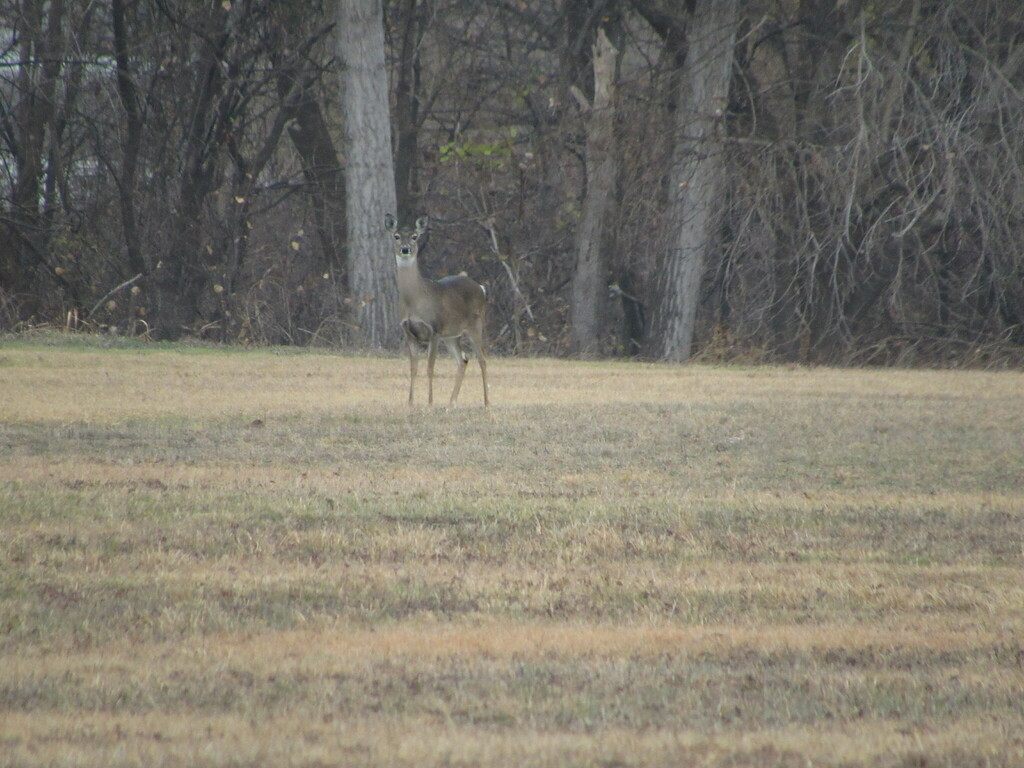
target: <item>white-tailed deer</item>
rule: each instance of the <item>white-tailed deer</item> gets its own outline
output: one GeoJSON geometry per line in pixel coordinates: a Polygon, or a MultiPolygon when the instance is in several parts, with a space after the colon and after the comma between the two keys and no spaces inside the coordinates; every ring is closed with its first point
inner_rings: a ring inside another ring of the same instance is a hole
{"type": "Polygon", "coordinates": [[[413,404],[414,385],[417,372],[419,345],[427,344],[428,404],[433,404],[433,375],[438,342],[444,342],[454,356],[457,366],[454,386],[448,407],[455,406],[468,363],[468,356],[460,345],[461,338],[468,338],[479,362],[483,384],[484,406],[489,405],[484,338],[486,306],[486,290],[464,274],[445,277],[435,281],[422,277],[417,259],[421,241],[429,226],[428,216],[417,218],[414,228],[401,228],[395,217],[389,213],[385,217],[386,230],[392,235],[397,267],[397,278],[401,324],[406,335],[410,365],[409,406],[413,404]]]}

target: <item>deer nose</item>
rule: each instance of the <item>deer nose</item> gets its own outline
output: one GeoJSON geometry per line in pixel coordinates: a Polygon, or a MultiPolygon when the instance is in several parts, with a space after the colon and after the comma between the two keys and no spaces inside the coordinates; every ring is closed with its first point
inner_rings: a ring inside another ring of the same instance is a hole
{"type": "Polygon", "coordinates": [[[402,246],[401,251],[402,255],[408,255],[410,252],[410,248],[407,246],[402,246]]]}

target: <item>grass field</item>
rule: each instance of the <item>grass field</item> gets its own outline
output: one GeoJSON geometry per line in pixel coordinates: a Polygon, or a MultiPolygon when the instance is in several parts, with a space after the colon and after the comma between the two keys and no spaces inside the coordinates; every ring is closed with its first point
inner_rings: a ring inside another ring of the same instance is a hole
{"type": "MultiPolygon", "coordinates": [[[[470,368],[457,411],[406,408],[406,361],[312,352],[123,345],[46,340],[0,342],[0,766],[823,766],[1024,766],[1024,375],[1019,373],[686,366],[496,359],[490,365],[492,408],[482,410],[478,371],[470,368]]],[[[439,364],[442,403],[451,387],[451,363],[439,364]]]]}

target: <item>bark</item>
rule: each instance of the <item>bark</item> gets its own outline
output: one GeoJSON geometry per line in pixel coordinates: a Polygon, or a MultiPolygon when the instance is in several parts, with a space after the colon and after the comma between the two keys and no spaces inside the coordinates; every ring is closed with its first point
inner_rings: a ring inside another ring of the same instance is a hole
{"type": "Polygon", "coordinates": [[[612,206],[615,179],[614,96],[615,60],[617,52],[603,30],[599,28],[593,52],[594,100],[589,105],[578,88],[574,92],[584,109],[586,128],[586,193],[577,240],[577,261],[572,284],[571,306],[573,350],[576,355],[595,354],[598,350],[601,327],[601,310],[606,298],[606,270],[603,250],[607,216],[612,206]]]}
{"type": "Polygon", "coordinates": [[[302,16],[307,10],[298,6],[285,11],[279,31],[281,38],[272,43],[270,55],[277,72],[277,89],[290,140],[300,159],[323,264],[333,277],[336,285],[347,288],[342,256],[345,242],[345,197],[344,170],[316,89],[318,72],[310,72],[305,63],[327,29],[319,29],[299,44],[297,52],[293,53],[292,29],[301,29],[302,16]]]}
{"type": "Polygon", "coordinates": [[[723,122],[732,65],[737,17],[737,0],[705,0],[695,5],[689,29],[686,60],[679,79],[673,164],[671,172],[667,216],[669,248],[660,269],[658,301],[653,322],[651,352],[657,358],[672,361],[684,361],[690,358],[705,260],[714,243],[718,222],[714,214],[718,197],[722,188],[724,167],[721,159],[723,122]]]}
{"type": "Polygon", "coordinates": [[[411,221],[421,212],[415,211],[417,180],[418,136],[420,124],[420,105],[421,73],[419,49],[425,23],[423,17],[425,5],[417,0],[404,0],[400,4],[399,23],[400,41],[395,103],[396,146],[395,151],[395,182],[397,198],[397,213],[400,221],[411,221]]]}
{"type": "Polygon", "coordinates": [[[395,210],[396,200],[392,157],[387,75],[384,51],[383,14],[381,0],[347,0],[339,4],[338,50],[341,67],[341,91],[343,122],[343,151],[346,163],[346,218],[348,226],[348,271],[351,290],[364,343],[372,347],[381,347],[398,342],[394,265],[383,227],[385,213],[395,210]]]}
{"type": "Polygon", "coordinates": [[[113,38],[115,53],[117,90],[125,115],[121,170],[118,186],[121,220],[128,264],[131,270],[136,273],[148,271],[142,257],[136,213],[136,178],[144,124],[141,113],[138,94],[132,74],[128,52],[129,44],[125,26],[125,11],[124,0],[113,0],[111,6],[113,38]]]}
{"type": "Polygon", "coordinates": [[[300,102],[295,110],[295,122],[289,126],[289,136],[301,160],[304,176],[311,189],[313,213],[322,250],[327,261],[327,265],[339,285],[346,286],[347,280],[340,256],[345,247],[345,187],[343,170],[319,102],[310,95],[300,102]]]}

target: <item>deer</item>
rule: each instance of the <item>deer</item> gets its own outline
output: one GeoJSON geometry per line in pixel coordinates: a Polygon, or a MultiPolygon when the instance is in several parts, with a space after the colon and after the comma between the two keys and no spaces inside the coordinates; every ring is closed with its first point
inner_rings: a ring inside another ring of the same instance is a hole
{"type": "Polygon", "coordinates": [[[428,405],[433,406],[433,376],[438,343],[443,341],[454,357],[457,366],[454,387],[449,400],[449,408],[455,407],[469,359],[461,343],[463,339],[468,338],[480,367],[483,385],[484,407],[489,406],[484,334],[487,298],[486,289],[463,273],[432,280],[422,276],[418,260],[429,226],[429,218],[423,215],[417,219],[413,228],[402,228],[394,215],[387,213],[385,217],[385,229],[392,235],[396,266],[401,326],[405,334],[410,364],[409,407],[413,406],[419,351],[422,345],[427,345],[428,405]]]}

